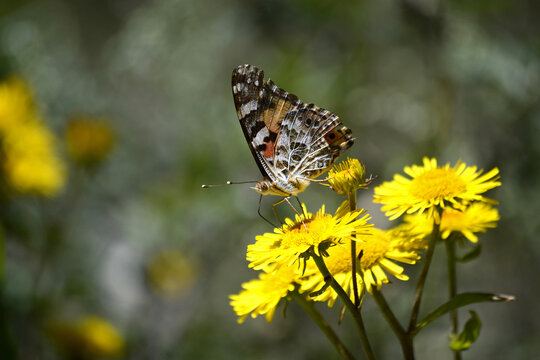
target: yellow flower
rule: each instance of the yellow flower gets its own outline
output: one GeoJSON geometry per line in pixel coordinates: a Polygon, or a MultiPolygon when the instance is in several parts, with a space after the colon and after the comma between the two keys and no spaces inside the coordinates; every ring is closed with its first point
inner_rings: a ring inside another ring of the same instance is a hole
{"type": "Polygon", "coordinates": [[[424,165],[420,166],[405,167],[404,172],[412,178],[410,179],[398,174],[394,175],[394,181],[384,183],[375,189],[374,201],[383,204],[382,210],[393,220],[404,214],[422,213],[427,210],[428,216],[431,217],[437,213],[434,208],[439,207],[443,209],[451,208],[460,209],[472,201],[489,201],[480,195],[488,190],[501,185],[499,181],[499,171],[496,167],[482,176],[482,170],[477,171],[477,167],[467,167],[465,163],[459,162],[452,168],[448,163],[444,166],[437,166],[437,160],[425,157],[423,161],[424,165]]]}
{"type": "Polygon", "coordinates": [[[147,266],[147,274],[150,286],[158,293],[163,296],[169,298],[179,298],[185,296],[193,286],[195,278],[195,274],[194,269],[190,261],[181,253],[175,250],[165,250],[154,255],[150,260],[147,266]]]}
{"type": "Polygon", "coordinates": [[[64,185],[66,177],[64,164],[56,154],[56,139],[39,118],[35,112],[35,106],[30,92],[22,80],[13,78],[0,85],[0,140],[3,157],[2,166],[7,183],[16,191],[22,193],[34,193],[49,196],[56,195],[64,185]]]}
{"type": "MultiPolygon", "coordinates": [[[[351,261],[351,246],[350,241],[343,244],[338,244],[329,248],[327,252],[329,256],[324,258],[325,264],[337,283],[342,287],[344,291],[348,293],[352,301],[354,301],[352,272],[351,261]]],[[[305,277],[300,283],[300,292],[311,292],[316,291],[325,285],[325,280],[312,259],[309,259],[304,273],[305,277]]],[[[338,296],[336,292],[329,286],[323,293],[314,297],[310,297],[311,300],[323,302],[328,300],[328,306],[332,308],[338,296]]],[[[358,290],[362,290],[363,283],[359,271],[356,277],[358,290]]]]}
{"type": "MultiPolygon", "coordinates": [[[[364,284],[366,289],[371,294],[373,285],[380,289],[381,285],[389,282],[386,272],[401,280],[409,280],[408,276],[403,274],[404,268],[394,262],[396,261],[413,265],[419,259],[418,250],[423,247],[423,243],[418,241],[410,241],[403,233],[390,230],[385,231],[377,229],[372,229],[372,235],[360,235],[356,245],[357,260],[362,253],[361,259],[357,263],[357,281],[359,292],[364,284]]],[[[351,260],[351,248],[350,243],[333,246],[327,250],[329,256],[324,258],[327,267],[335,279],[353,300],[353,286],[351,260]]],[[[301,292],[312,291],[322,287],[325,281],[317,268],[310,264],[305,273],[306,278],[301,284],[301,292]]],[[[328,301],[328,306],[332,306],[337,298],[337,293],[329,287],[323,293],[313,298],[314,301],[328,301]]]]}
{"type": "Polygon", "coordinates": [[[31,93],[24,81],[16,77],[12,77],[0,84],[0,133],[3,134],[7,132],[15,126],[28,120],[35,118],[35,104],[31,93]]]}
{"type": "Polygon", "coordinates": [[[287,218],[283,227],[274,229],[274,233],[267,233],[256,237],[256,243],[248,246],[247,257],[250,267],[258,270],[270,265],[278,267],[283,265],[290,266],[295,262],[307,251],[313,247],[314,251],[319,255],[319,247],[324,248],[344,240],[351,240],[355,234],[367,234],[372,225],[366,222],[371,218],[362,210],[349,212],[342,216],[326,214],[324,204],[316,215],[306,212],[304,205],[303,208],[305,215],[300,216],[296,215],[295,222],[287,218]]]}
{"type": "MultiPolygon", "coordinates": [[[[484,232],[489,228],[495,228],[499,219],[499,215],[497,209],[489,205],[480,202],[476,202],[471,204],[462,211],[448,208],[443,212],[440,225],[441,239],[447,239],[452,232],[460,232],[471,242],[475,243],[479,240],[475,233],[484,232]]],[[[424,215],[418,215],[416,216],[406,216],[404,225],[407,225],[414,229],[427,235],[431,233],[434,222],[424,215]]]]}
{"type": "Polygon", "coordinates": [[[123,337],[113,325],[106,320],[96,316],[90,315],[81,318],[75,321],[63,322],[55,322],[48,327],[49,334],[53,342],[59,349],[63,353],[72,358],[89,359],[108,357],[122,357],[125,345],[123,337]]]}
{"type": "Polygon", "coordinates": [[[105,120],[95,119],[89,117],[77,116],[71,119],[68,125],[65,136],[66,136],[67,149],[69,154],[75,162],[85,166],[90,166],[98,164],[110,153],[115,143],[115,139],[110,126],[105,120]]]}
{"type": "MultiPolygon", "coordinates": [[[[251,312],[252,319],[258,316],[264,314],[268,322],[272,321],[276,309],[281,299],[285,297],[289,292],[294,290],[295,286],[295,282],[301,275],[301,271],[295,266],[288,267],[284,266],[272,272],[262,272],[258,278],[242,284],[243,290],[238,294],[230,295],[231,300],[230,304],[239,317],[238,322],[242,323],[251,312]]],[[[268,268],[264,270],[272,271],[268,268]]]]}
{"type": "Polygon", "coordinates": [[[346,195],[359,189],[367,185],[365,177],[365,166],[356,159],[346,158],[348,159],[334,166],[328,173],[328,180],[332,189],[338,193],[346,195]]]}

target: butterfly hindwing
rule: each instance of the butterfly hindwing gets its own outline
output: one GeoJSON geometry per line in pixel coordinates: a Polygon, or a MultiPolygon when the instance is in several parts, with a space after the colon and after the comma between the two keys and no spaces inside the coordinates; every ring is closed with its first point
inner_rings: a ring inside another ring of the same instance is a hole
{"type": "Polygon", "coordinates": [[[331,166],[339,155],[353,144],[354,139],[350,138],[350,130],[345,127],[337,128],[342,123],[337,115],[327,110],[318,107],[312,104],[304,104],[288,113],[281,124],[282,130],[278,139],[276,149],[276,162],[275,167],[288,176],[312,179],[317,177],[331,166]]]}

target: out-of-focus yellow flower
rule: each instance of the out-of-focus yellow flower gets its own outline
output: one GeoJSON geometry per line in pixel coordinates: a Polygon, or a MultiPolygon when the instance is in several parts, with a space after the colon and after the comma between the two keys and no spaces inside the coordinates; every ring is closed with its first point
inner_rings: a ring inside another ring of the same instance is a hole
{"type": "Polygon", "coordinates": [[[154,255],[147,264],[147,275],[151,288],[161,295],[168,298],[180,298],[186,295],[193,286],[195,278],[195,272],[192,263],[182,254],[178,251],[174,250],[165,250],[154,255]]]}
{"type": "Polygon", "coordinates": [[[29,89],[21,79],[11,78],[0,85],[0,139],[2,155],[2,168],[5,180],[12,189],[20,193],[31,193],[49,196],[54,196],[61,190],[65,183],[66,175],[64,164],[56,153],[56,140],[54,136],[45,126],[36,113],[34,102],[29,89]]]}
{"type": "Polygon", "coordinates": [[[84,166],[92,166],[101,163],[113,149],[115,144],[115,137],[109,124],[106,120],[82,116],[74,116],[70,121],[67,127],[65,135],[66,139],[68,153],[74,161],[84,166]]]}
{"type": "Polygon", "coordinates": [[[4,134],[17,125],[25,122],[29,119],[35,119],[35,104],[31,93],[28,87],[20,78],[13,77],[0,84],[0,133],[4,134]]]}
{"type": "Polygon", "coordinates": [[[90,315],[71,322],[56,322],[51,324],[48,328],[48,332],[51,339],[61,352],[72,358],[88,359],[107,358],[115,358],[123,356],[125,345],[124,339],[117,329],[109,322],[102,318],[96,316],[90,315]]]}

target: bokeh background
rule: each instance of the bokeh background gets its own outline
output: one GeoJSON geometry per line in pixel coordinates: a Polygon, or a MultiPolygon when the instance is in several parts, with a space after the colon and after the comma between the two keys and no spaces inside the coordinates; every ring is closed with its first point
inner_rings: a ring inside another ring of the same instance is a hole
{"type": "MultiPolygon", "coordinates": [[[[230,78],[232,69],[243,62],[259,66],[279,85],[303,99],[338,113],[357,138],[348,155],[364,162],[378,185],[409,164],[419,164],[425,154],[453,164],[459,159],[483,169],[500,168],[503,186],[488,193],[500,202],[500,225],[481,237],[482,255],[459,268],[459,290],[509,293],[518,297],[514,303],[474,305],[484,325],[479,339],[463,356],[469,359],[532,359],[540,353],[540,316],[538,274],[540,215],[540,3],[531,0],[495,1],[380,0],[376,1],[196,0],[25,0],[0,3],[0,74],[3,81],[32,96],[34,121],[45,129],[61,175],[48,191],[11,189],[3,179],[1,202],[2,244],[0,351],[2,359],[43,359],[76,358],[82,348],[90,358],[166,359],[338,359],[337,354],[296,304],[289,305],[285,319],[278,314],[270,325],[261,317],[238,325],[227,296],[240,290],[240,284],[257,275],[246,267],[245,251],[256,235],[272,229],[256,215],[259,197],[245,185],[202,190],[200,184],[259,179],[260,175],[242,135],[232,101],[230,78]]],[[[365,303],[366,325],[377,354],[383,359],[399,358],[400,348],[370,298],[365,303]]],[[[452,359],[447,347],[448,319],[442,318],[418,336],[416,347],[418,359],[452,359]]],[[[443,253],[439,250],[429,279],[424,311],[445,299],[446,289],[437,283],[445,276],[443,253]]],[[[412,283],[395,282],[383,290],[402,320],[412,300],[412,283]]],[[[325,187],[313,185],[300,197],[314,211],[323,203],[332,211],[341,200],[325,187]]],[[[368,189],[359,196],[359,205],[369,210],[377,226],[389,226],[368,189]]],[[[361,352],[352,325],[346,320],[337,330],[354,351],[361,352]]],[[[337,308],[323,311],[335,328],[339,312],[337,308]]],[[[263,199],[262,210],[269,215],[272,199],[263,199]]],[[[412,277],[419,269],[407,268],[412,277]]]]}

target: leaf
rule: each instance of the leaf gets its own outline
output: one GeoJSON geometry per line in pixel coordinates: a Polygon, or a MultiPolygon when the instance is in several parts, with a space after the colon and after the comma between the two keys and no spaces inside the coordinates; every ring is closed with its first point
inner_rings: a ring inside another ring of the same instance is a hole
{"type": "Polygon", "coordinates": [[[459,262],[463,263],[468,262],[475,259],[480,255],[482,248],[480,244],[474,246],[473,249],[461,257],[456,259],[459,262]]]}
{"type": "Polygon", "coordinates": [[[479,335],[482,325],[481,321],[478,316],[474,311],[470,311],[470,317],[466,323],[463,330],[459,335],[453,333],[450,338],[450,348],[455,351],[461,351],[466,350],[475,342],[479,335]]]}
{"type": "Polygon", "coordinates": [[[421,329],[428,325],[439,317],[451,311],[470,304],[482,302],[507,302],[514,301],[515,297],[511,295],[486,293],[463,293],[458,295],[451,300],[441,305],[418,322],[414,331],[413,334],[417,334],[421,329]]]}

